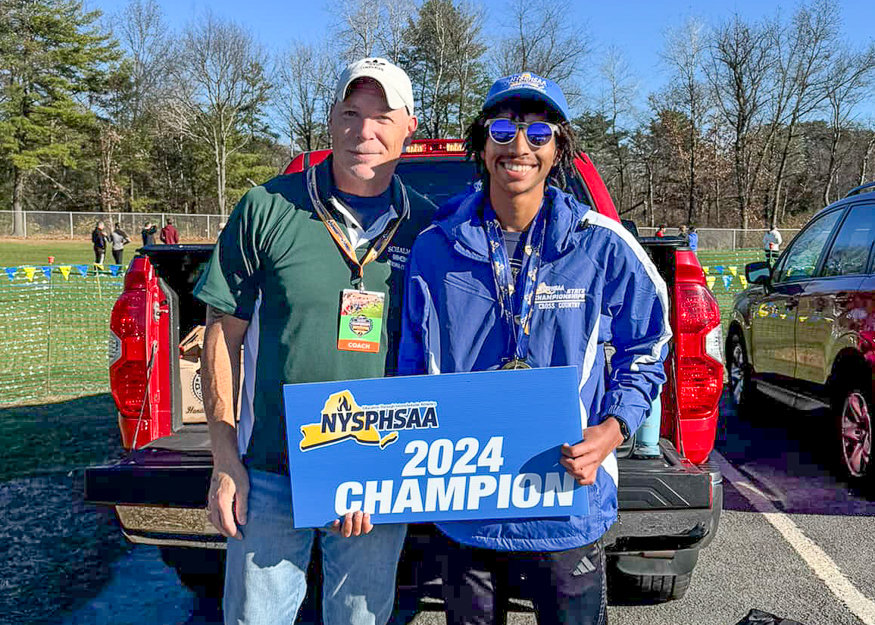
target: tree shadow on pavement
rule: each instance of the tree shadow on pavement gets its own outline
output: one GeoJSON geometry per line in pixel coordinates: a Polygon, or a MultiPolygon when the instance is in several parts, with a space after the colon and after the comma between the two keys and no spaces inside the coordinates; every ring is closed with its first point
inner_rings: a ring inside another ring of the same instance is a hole
{"type": "Polygon", "coordinates": [[[115,458],[122,452],[113,402],[108,394],[44,403],[0,408],[0,445],[4,451],[0,458],[0,507],[4,520],[0,525],[0,611],[5,623],[34,623],[56,622],[58,613],[73,609],[95,593],[109,576],[109,564],[128,550],[111,510],[84,504],[84,466],[115,458]]]}

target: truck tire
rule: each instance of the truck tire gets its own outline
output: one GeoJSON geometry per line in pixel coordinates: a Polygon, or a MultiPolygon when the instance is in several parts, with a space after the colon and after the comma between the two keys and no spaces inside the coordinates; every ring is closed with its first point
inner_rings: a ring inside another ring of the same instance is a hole
{"type": "Polygon", "coordinates": [[[169,567],[173,568],[182,584],[199,597],[204,598],[221,599],[223,595],[225,562],[225,550],[181,547],[160,547],[162,559],[169,567]]]}
{"type": "Polygon", "coordinates": [[[662,603],[683,598],[689,588],[692,577],[692,572],[676,575],[640,575],[634,576],[616,572],[611,577],[608,584],[609,602],[614,605],[662,603]]]}
{"type": "Polygon", "coordinates": [[[608,555],[607,568],[609,602],[614,605],[636,605],[660,603],[683,598],[689,587],[699,554],[699,549],[689,549],[675,552],[673,556],[664,558],[633,556],[626,554],[608,555]]]}

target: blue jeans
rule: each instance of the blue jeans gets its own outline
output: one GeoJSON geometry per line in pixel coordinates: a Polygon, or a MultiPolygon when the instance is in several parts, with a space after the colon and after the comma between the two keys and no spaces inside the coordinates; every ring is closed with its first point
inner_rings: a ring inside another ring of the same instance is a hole
{"type": "Polygon", "coordinates": [[[242,529],[244,540],[228,539],[226,574],[223,609],[226,624],[256,625],[293,624],[307,589],[306,573],[316,532],[321,532],[323,583],[322,609],[324,625],[385,625],[391,614],[394,602],[397,564],[406,534],[406,525],[378,525],[367,535],[346,538],[330,530],[293,529],[290,481],[286,476],[251,470],[247,523],[242,529]]]}

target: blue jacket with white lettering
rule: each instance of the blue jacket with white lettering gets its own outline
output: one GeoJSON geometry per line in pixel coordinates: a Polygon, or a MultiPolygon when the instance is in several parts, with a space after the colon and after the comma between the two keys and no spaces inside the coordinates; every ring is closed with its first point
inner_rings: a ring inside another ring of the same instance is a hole
{"type": "MultiPolygon", "coordinates": [[[[632,433],[642,424],[665,379],[663,364],[671,335],[666,285],[641,246],[618,222],[592,211],[555,187],[548,187],[543,210],[547,210],[547,227],[532,319],[528,363],[535,367],[574,365],[578,366],[582,428],[600,423],[609,414],[624,420],[632,433]],[[611,360],[611,374],[607,377],[604,344],[610,342],[616,350],[611,360]]],[[[480,210],[485,199],[481,191],[467,196],[452,214],[445,214],[417,237],[409,261],[399,357],[399,375],[490,370],[507,357],[508,330],[499,318],[494,282],[480,210]]],[[[589,515],[529,520],[440,523],[440,529],[459,543],[498,550],[515,551],[558,551],[586,545],[600,538],[617,518],[617,459],[612,452],[598,470],[595,483],[588,487],[589,515]]],[[[537,389],[521,389],[521,393],[537,393],[537,389]]]]}

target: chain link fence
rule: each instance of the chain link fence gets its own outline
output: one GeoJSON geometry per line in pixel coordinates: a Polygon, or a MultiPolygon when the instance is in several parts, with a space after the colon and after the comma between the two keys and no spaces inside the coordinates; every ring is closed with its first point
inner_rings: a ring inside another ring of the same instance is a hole
{"type": "MultiPolygon", "coordinates": [[[[103,220],[110,229],[117,222],[134,242],[139,242],[140,232],[148,221],[155,224],[161,229],[170,219],[179,232],[181,242],[214,242],[224,218],[218,215],[159,213],[117,213],[24,211],[25,238],[47,238],[88,239],[97,222],[103,220]]],[[[761,247],[765,229],[735,229],[699,228],[699,250],[742,250],[761,247]]],[[[12,233],[13,211],[0,211],[0,233],[12,233]]],[[[787,228],[780,231],[786,245],[799,230],[787,228]]],[[[653,236],[657,228],[638,226],[640,236],[653,236]]],[[[678,228],[668,228],[667,235],[672,236],[678,233],[678,228]]]]}
{"type": "MultiPolygon", "coordinates": [[[[768,231],[764,229],[735,229],[697,228],[699,250],[745,250],[758,248],[762,249],[763,236],[768,231]]],[[[785,246],[799,232],[798,228],[780,229],[785,246]]],[[[657,228],[638,226],[639,236],[646,237],[655,235],[657,228]]],[[[679,232],[677,228],[669,228],[665,231],[667,236],[676,236],[679,232]]]]}
{"type": "MultiPolygon", "coordinates": [[[[41,239],[89,239],[98,221],[103,221],[110,230],[116,223],[120,224],[123,231],[135,242],[139,242],[140,233],[146,223],[156,224],[160,230],[170,220],[180,233],[180,242],[185,243],[214,241],[219,231],[223,218],[219,215],[150,213],[57,212],[43,211],[24,211],[24,238],[41,239]]],[[[13,211],[0,211],[0,233],[11,234],[13,226],[13,211]]]]}

